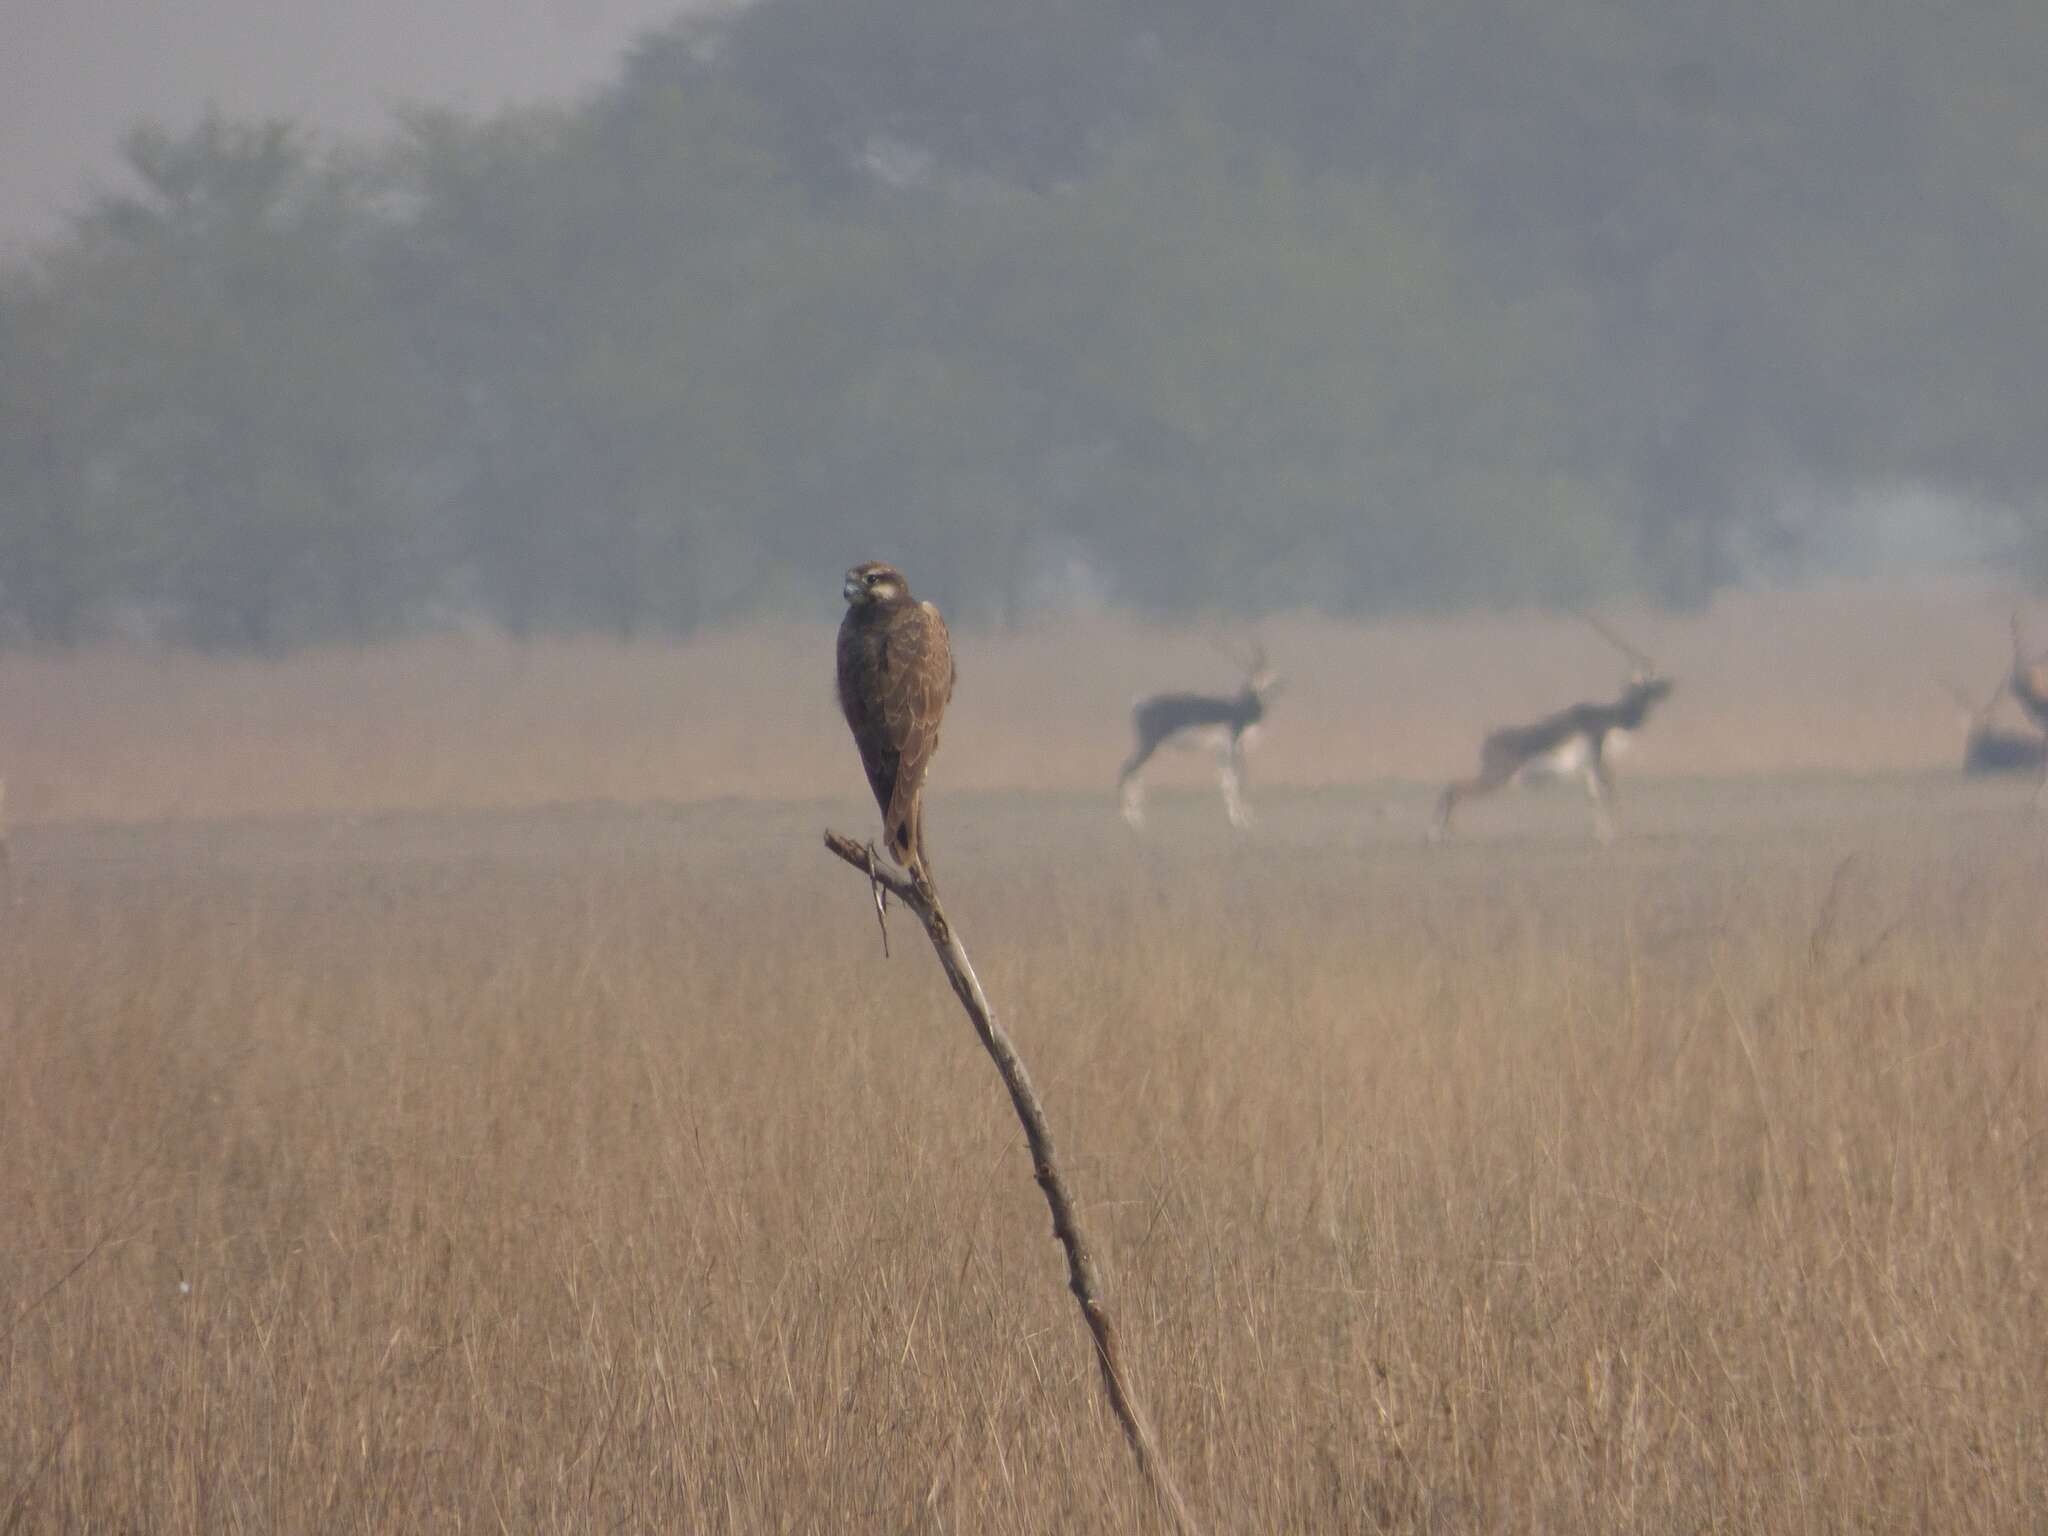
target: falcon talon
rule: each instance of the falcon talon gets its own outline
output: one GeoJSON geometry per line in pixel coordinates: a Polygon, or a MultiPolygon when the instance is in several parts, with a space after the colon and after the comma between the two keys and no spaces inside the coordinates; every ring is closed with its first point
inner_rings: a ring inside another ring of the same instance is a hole
{"type": "Polygon", "coordinates": [[[876,850],[871,840],[866,849],[867,871],[870,877],[871,893],[877,915],[885,958],[889,958],[890,952],[886,921],[888,890],[881,880],[876,865],[876,850]]]}

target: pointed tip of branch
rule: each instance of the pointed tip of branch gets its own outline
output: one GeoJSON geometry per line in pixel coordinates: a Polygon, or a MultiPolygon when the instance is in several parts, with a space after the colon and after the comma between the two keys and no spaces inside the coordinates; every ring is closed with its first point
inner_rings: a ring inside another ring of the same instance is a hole
{"type": "Polygon", "coordinates": [[[933,904],[926,901],[916,882],[879,857],[871,844],[858,842],[827,828],[823,834],[823,841],[828,851],[868,877],[872,883],[886,890],[914,910],[921,913],[933,904]]]}

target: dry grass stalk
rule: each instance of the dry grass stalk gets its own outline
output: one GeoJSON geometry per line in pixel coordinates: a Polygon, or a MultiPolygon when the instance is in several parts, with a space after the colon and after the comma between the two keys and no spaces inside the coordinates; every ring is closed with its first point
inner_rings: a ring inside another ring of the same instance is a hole
{"type": "Polygon", "coordinates": [[[868,876],[872,886],[887,890],[915,914],[927,932],[947,978],[1008,1091],[1031,1152],[1036,1178],[1051,1212],[1054,1234],[1066,1256],[1070,1288],[1093,1338],[1105,1392],[1144,1475],[1176,1529],[1190,1534],[1199,1529],[1162,1459],[1152,1425],[1132,1391],[1090,1251],[1060,1165],[1044,1110],[1022,1059],[994,1013],[963,944],[951,924],[930,880],[913,881],[879,862],[872,847],[827,830],[824,843],[833,854],[868,876]]]}
{"type": "MultiPolygon", "coordinates": [[[[947,912],[981,927],[976,966],[1047,1104],[1126,1358],[1178,1484],[1206,1528],[1281,1532],[1788,1532],[2038,1536],[2048,1499],[2048,997],[2048,834],[2024,784],[1951,779],[1645,783],[1630,840],[1596,851],[1569,796],[1505,800],[1466,843],[1430,850],[1415,835],[1427,795],[1272,794],[1252,840],[1223,826],[1209,788],[1159,799],[1153,838],[1121,838],[1108,795],[980,798],[950,825],[947,912]]],[[[819,806],[739,804],[456,816],[19,829],[13,875],[25,900],[0,912],[0,1327],[0,1516],[21,1531],[649,1531],[1130,1536],[1165,1529],[1049,1272],[1043,1197],[1016,1177],[1017,1120],[989,1112],[988,1058],[921,963],[888,981],[846,878],[818,862],[819,806]]]]}

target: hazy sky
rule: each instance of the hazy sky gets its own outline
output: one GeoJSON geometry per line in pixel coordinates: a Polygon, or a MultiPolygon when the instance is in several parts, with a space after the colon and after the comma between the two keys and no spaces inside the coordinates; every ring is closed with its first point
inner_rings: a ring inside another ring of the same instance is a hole
{"type": "Polygon", "coordinates": [[[16,251],[35,237],[56,231],[92,188],[116,183],[118,138],[139,118],[183,125],[211,103],[232,115],[283,115],[347,134],[375,131],[397,102],[430,101],[486,110],[507,102],[568,97],[605,79],[634,34],[704,0],[178,0],[0,0],[0,252],[16,251]]]}

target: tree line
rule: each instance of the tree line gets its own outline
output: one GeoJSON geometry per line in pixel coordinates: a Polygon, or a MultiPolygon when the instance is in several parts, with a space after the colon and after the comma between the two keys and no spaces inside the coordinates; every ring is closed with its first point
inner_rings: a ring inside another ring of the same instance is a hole
{"type": "Polygon", "coordinates": [[[1787,493],[1923,485],[2008,510],[2040,563],[2048,466],[2037,372],[2048,351],[2048,36],[2027,0],[1935,8],[1892,0],[1688,7],[1657,0],[1543,0],[1531,6],[1196,0],[762,0],[643,35],[607,86],[572,104],[478,116],[412,109],[376,142],[326,143],[294,124],[205,119],[127,136],[125,182],[0,276],[0,638],[63,645],[133,624],[202,645],[255,649],[380,635],[480,616],[516,631],[678,632],[751,614],[817,613],[852,559],[888,555],[960,617],[1002,621],[1084,594],[1159,613],[1584,601],[1627,592],[1692,603],[1799,536],[1781,514],[1787,493]]]}

